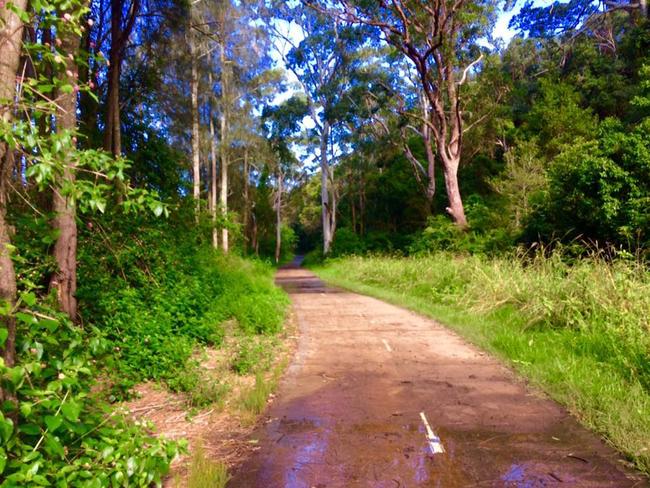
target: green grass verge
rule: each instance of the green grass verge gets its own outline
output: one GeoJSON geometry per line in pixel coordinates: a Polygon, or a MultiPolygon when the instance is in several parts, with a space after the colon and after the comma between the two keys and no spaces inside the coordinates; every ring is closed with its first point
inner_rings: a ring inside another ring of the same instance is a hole
{"type": "Polygon", "coordinates": [[[634,264],[621,263],[613,265],[591,260],[569,266],[554,258],[527,262],[505,258],[461,257],[439,254],[427,257],[394,258],[384,257],[351,257],[332,260],[312,269],[321,277],[332,284],[403,306],[438,320],[475,344],[499,357],[571,411],[582,423],[600,434],[627,457],[640,471],[650,474],[650,372],[649,351],[650,279],[646,271],[634,264]]]}

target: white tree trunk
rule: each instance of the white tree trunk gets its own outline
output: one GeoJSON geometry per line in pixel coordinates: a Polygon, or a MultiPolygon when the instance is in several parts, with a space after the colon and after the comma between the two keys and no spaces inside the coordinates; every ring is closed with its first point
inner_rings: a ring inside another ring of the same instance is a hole
{"type": "Polygon", "coordinates": [[[322,216],[323,242],[323,253],[326,255],[330,253],[334,235],[334,230],[332,227],[333,202],[330,201],[329,182],[329,177],[330,169],[327,154],[330,127],[327,121],[323,123],[320,141],[320,157],[321,179],[321,194],[322,216]]]}
{"type": "MultiPolygon", "coordinates": [[[[226,132],[227,134],[227,122],[222,108],[221,123],[221,143],[222,141],[221,158],[220,187],[220,210],[224,219],[227,217],[228,207],[228,153],[226,145],[227,141],[226,132]]],[[[225,225],[222,229],[222,248],[225,254],[229,251],[229,240],[228,229],[225,225]]]]}
{"type": "Polygon", "coordinates": [[[192,124],[191,140],[192,160],[193,192],[193,197],[195,201],[195,208],[196,218],[198,222],[200,206],[200,156],[199,133],[199,119],[198,96],[198,63],[194,49],[194,40],[190,31],[189,37],[191,64],[191,78],[190,82],[191,100],[192,124]]]}
{"type": "Polygon", "coordinates": [[[218,230],[216,226],[217,214],[217,161],[216,138],[213,116],[211,112],[209,126],[210,134],[210,150],[211,158],[210,181],[210,199],[209,204],[211,217],[213,226],[212,231],[212,243],[214,248],[218,249],[218,230]]]}

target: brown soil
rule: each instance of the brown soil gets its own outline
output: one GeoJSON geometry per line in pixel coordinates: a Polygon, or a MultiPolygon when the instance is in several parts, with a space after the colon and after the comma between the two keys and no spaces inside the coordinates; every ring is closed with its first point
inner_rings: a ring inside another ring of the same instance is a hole
{"type": "Polygon", "coordinates": [[[280,271],[276,280],[290,293],[300,331],[298,351],[281,384],[275,401],[267,412],[268,420],[252,435],[260,448],[239,468],[229,486],[247,488],[411,487],[418,486],[453,487],[546,487],[550,486],[619,487],[647,486],[647,479],[626,470],[618,454],[581,426],[560,406],[526,387],[510,370],[435,322],[375,299],[327,287],[310,272],[294,266],[280,271]],[[445,452],[433,454],[420,413],[424,413],[431,428],[440,439],[445,452]]]}

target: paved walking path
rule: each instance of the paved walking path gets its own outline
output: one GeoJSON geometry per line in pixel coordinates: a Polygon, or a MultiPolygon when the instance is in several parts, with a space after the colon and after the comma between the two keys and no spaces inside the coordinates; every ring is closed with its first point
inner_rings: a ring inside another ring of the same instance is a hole
{"type": "Polygon", "coordinates": [[[577,424],[560,406],[531,391],[506,368],[438,324],[413,313],[372,298],[327,287],[309,271],[294,267],[280,270],[276,279],[291,296],[301,335],[297,353],[268,412],[268,421],[258,430],[259,448],[242,467],[228,486],[245,488],[416,487],[545,487],[556,486],[617,487],[646,486],[646,481],[625,474],[617,454],[598,438],[577,424]]]}

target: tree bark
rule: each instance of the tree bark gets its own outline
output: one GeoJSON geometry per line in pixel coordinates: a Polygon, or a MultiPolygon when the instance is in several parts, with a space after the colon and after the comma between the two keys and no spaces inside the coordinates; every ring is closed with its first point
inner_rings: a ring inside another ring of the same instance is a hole
{"type": "MultiPolygon", "coordinates": [[[[214,120],[212,112],[212,104],[211,104],[209,125],[210,137],[210,152],[211,158],[209,207],[213,226],[212,231],[212,242],[213,248],[218,249],[218,230],[216,226],[217,220],[217,160],[216,137],[214,124],[214,120]]],[[[211,74],[210,75],[210,81],[212,81],[211,74]]]]}
{"type": "Polygon", "coordinates": [[[278,186],[276,200],[276,240],[275,255],[275,259],[276,265],[280,260],[282,241],[281,234],[281,226],[282,222],[281,215],[282,200],[283,184],[283,176],[281,171],[279,169],[277,178],[278,180],[278,186]]]}
{"type": "Polygon", "coordinates": [[[457,173],[460,157],[454,160],[445,162],[443,165],[443,169],[445,184],[449,202],[449,205],[446,210],[459,228],[465,229],[469,226],[464,212],[464,208],[461,196],[458,182],[457,173]]]}
{"type": "Polygon", "coordinates": [[[195,201],[195,217],[198,223],[200,207],[200,161],[199,128],[198,88],[199,83],[198,76],[198,62],[195,51],[194,40],[191,31],[189,34],[189,43],[191,62],[191,74],[190,83],[191,99],[192,135],[191,140],[192,162],[193,190],[193,197],[195,201]]]}
{"type": "MultiPolygon", "coordinates": [[[[220,44],[220,61],[222,73],[221,79],[222,101],[220,122],[221,142],[221,167],[220,190],[220,206],[224,221],[227,217],[228,207],[228,170],[229,162],[228,158],[229,154],[228,145],[229,145],[228,124],[227,120],[230,91],[229,76],[224,44],[220,44]]],[[[229,252],[229,235],[227,226],[222,227],[222,248],[225,254],[229,252]]]]}
{"type": "MultiPolygon", "coordinates": [[[[435,176],[435,153],[433,148],[432,131],[425,121],[422,124],[422,136],[425,148],[425,152],[427,160],[427,179],[426,198],[428,205],[428,212],[431,213],[433,208],[433,201],[435,194],[436,187],[435,176]]],[[[423,116],[427,117],[430,111],[428,101],[426,97],[422,96],[422,103],[423,116]]]]}
{"type": "Polygon", "coordinates": [[[330,253],[334,235],[335,229],[333,229],[333,211],[334,203],[330,197],[329,185],[329,177],[330,169],[327,154],[330,127],[328,122],[324,121],[320,139],[320,157],[321,179],[321,194],[322,216],[323,240],[323,253],[326,255],[330,253]]]}
{"type": "MultiPolygon", "coordinates": [[[[220,209],[225,221],[227,217],[228,207],[228,151],[226,146],[227,142],[225,135],[227,132],[227,122],[222,108],[221,125],[221,136],[222,140],[221,161],[220,188],[220,209]]],[[[222,248],[225,254],[229,252],[229,240],[228,229],[226,225],[222,229],[222,248]]]]}
{"type": "Polygon", "coordinates": [[[243,224],[242,222],[244,241],[244,254],[246,254],[248,250],[249,239],[248,238],[248,230],[250,218],[249,217],[250,210],[249,195],[249,173],[248,152],[248,148],[244,148],[243,184],[244,197],[243,220],[243,224]]]}
{"type": "MultiPolygon", "coordinates": [[[[23,32],[23,25],[20,19],[12,12],[5,8],[3,4],[0,8],[0,117],[4,123],[9,123],[13,115],[12,103],[16,90],[16,76],[20,61],[21,43],[23,32]]],[[[5,143],[0,142],[0,300],[7,303],[11,311],[15,307],[17,290],[15,269],[11,256],[11,234],[10,227],[7,221],[8,193],[8,184],[12,174],[14,159],[5,143]]],[[[1,318],[2,324],[7,330],[7,337],[4,343],[0,343],[0,351],[6,367],[14,367],[15,361],[16,322],[11,312],[1,318]]],[[[14,396],[9,392],[0,389],[0,401],[15,401],[14,396]]],[[[14,0],[13,4],[18,9],[24,11],[26,7],[26,0],[14,0]]]]}
{"type": "MultiPolygon", "coordinates": [[[[11,153],[5,151],[5,156],[0,161],[0,283],[0,300],[8,304],[11,311],[6,315],[2,316],[2,326],[7,329],[7,337],[4,344],[0,343],[0,351],[6,367],[11,367],[15,366],[16,336],[16,324],[12,309],[15,307],[17,291],[15,268],[11,256],[11,236],[10,227],[6,219],[8,202],[7,187],[13,168],[14,157],[11,153]]],[[[14,396],[8,392],[0,389],[0,401],[14,401],[14,396]]]]}
{"type": "Polygon", "coordinates": [[[122,154],[121,141],[121,123],[120,90],[121,63],[128,40],[133,29],[136,17],[140,7],[139,0],[133,0],[126,25],[122,27],[122,13],[124,5],[123,0],[111,0],[111,47],[109,55],[109,67],[107,77],[107,102],[104,138],[104,149],[117,157],[122,154]]]}
{"type": "MultiPolygon", "coordinates": [[[[76,208],[73,200],[64,194],[64,186],[68,183],[74,183],[75,177],[75,163],[72,155],[74,151],[75,139],[70,142],[69,158],[64,162],[63,181],[59,182],[54,190],[53,207],[55,214],[53,225],[60,233],[54,248],[54,255],[57,265],[57,269],[50,280],[50,289],[55,292],[61,310],[69,315],[72,320],[77,320],[77,303],[75,295],[77,286],[76,264],[77,242],[76,208]]],[[[78,68],[75,61],[67,58],[66,64],[65,81],[75,89],[70,93],[61,93],[58,98],[57,119],[57,130],[74,133],[77,123],[76,111],[77,105],[77,88],[78,68]]],[[[74,55],[78,54],[80,39],[73,33],[63,33],[61,51],[74,55]]]]}

